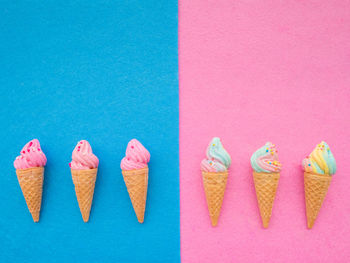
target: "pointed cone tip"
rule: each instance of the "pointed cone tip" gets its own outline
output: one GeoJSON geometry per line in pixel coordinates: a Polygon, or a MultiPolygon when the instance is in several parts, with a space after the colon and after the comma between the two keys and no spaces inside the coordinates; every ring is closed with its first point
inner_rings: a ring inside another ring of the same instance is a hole
{"type": "Polygon", "coordinates": [[[89,215],[85,216],[82,216],[84,222],[87,223],[89,220],[89,215]]]}
{"type": "Polygon", "coordinates": [[[33,213],[31,214],[34,222],[36,223],[39,222],[39,216],[40,212],[36,212],[38,213],[33,213]]]}
{"type": "Polygon", "coordinates": [[[139,223],[143,223],[144,221],[144,217],[142,216],[137,216],[137,219],[139,223]]]}
{"type": "Polygon", "coordinates": [[[218,218],[211,218],[211,223],[213,227],[217,226],[218,222],[218,218]]]}
{"type": "Polygon", "coordinates": [[[312,228],[314,224],[314,222],[308,222],[308,229],[312,229],[312,228]]]}
{"type": "Polygon", "coordinates": [[[269,227],[269,219],[265,219],[264,221],[263,219],[263,226],[265,229],[269,227]]]}

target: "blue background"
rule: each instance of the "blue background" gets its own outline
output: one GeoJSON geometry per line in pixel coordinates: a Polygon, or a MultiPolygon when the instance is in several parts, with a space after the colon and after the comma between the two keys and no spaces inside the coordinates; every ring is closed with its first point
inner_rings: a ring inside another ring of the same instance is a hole
{"type": "Polygon", "coordinates": [[[179,215],[178,126],[177,15],[177,1],[138,0],[132,1],[116,1],[66,1],[62,4],[57,1],[2,1],[0,8],[0,123],[1,152],[0,159],[1,174],[0,179],[0,262],[113,262],[180,262],[179,215]],[[38,138],[48,159],[45,174],[42,209],[39,223],[34,224],[24,201],[15,173],[13,162],[23,146],[32,138],[38,138]],[[144,224],[138,224],[119,167],[128,141],[134,137],[140,140],[151,153],[148,197],[144,224]],[[71,153],[79,139],[87,139],[100,160],[94,198],[89,223],[84,224],[78,206],[68,164],[71,160],[71,153]]]}

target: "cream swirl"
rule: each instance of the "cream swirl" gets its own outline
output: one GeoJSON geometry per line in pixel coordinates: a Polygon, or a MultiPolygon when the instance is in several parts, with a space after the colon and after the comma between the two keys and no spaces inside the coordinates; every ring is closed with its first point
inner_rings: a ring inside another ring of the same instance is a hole
{"type": "Polygon", "coordinates": [[[21,151],[19,156],[17,156],[14,162],[14,165],[15,169],[24,169],[36,167],[42,167],[46,165],[47,160],[45,154],[42,152],[39,141],[37,139],[33,139],[25,145],[21,151]]]}
{"type": "Polygon", "coordinates": [[[302,165],[305,172],[320,174],[326,174],[331,175],[335,174],[336,170],[336,162],[330,148],[326,142],[323,141],[319,144],[318,144],[311,154],[302,161],[302,165]]]}
{"type": "Polygon", "coordinates": [[[278,156],[276,148],[276,146],[270,142],[267,142],[264,146],[260,148],[252,155],[251,160],[251,165],[254,171],[258,172],[271,173],[276,172],[274,173],[279,173],[281,169],[281,164],[278,160],[278,156]]]}
{"type": "Polygon", "coordinates": [[[128,143],[125,156],[121,161],[121,162],[120,166],[122,170],[128,170],[141,169],[147,167],[150,160],[150,154],[146,148],[137,140],[133,139],[128,143]]]}
{"type": "Polygon", "coordinates": [[[99,159],[93,154],[92,149],[88,141],[84,140],[80,140],[73,151],[72,156],[72,162],[68,165],[74,170],[81,170],[92,169],[97,168],[99,163],[99,159]]]}
{"type": "Polygon", "coordinates": [[[224,148],[220,140],[220,138],[216,137],[214,137],[211,141],[207,148],[206,154],[207,158],[207,159],[202,160],[201,165],[201,169],[202,171],[211,172],[222,172],[227,171],[231,163],[231,158],[230,156],[224,148]]]}

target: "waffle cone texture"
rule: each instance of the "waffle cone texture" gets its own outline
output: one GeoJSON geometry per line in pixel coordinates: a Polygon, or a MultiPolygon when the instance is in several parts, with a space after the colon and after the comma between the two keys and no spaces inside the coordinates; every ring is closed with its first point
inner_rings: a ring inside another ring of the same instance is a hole
{"type": "Polygon", "coordinates": [[[204,185],[205,194],[212,226],[217,226],[219,218],[223,200],[227,182],[228,175],[228,171],[222,172],[208,172],[202,171],[203,187],[204,185]]]}
{"type": "Polygon", "coordinates": [[[129,194],[130,199],[139,223],[144,223],[144,217],[146,204],[148,184],[148,167],[142,169],[128,170],[122,170],[123,178],[129,194]]]}
{"type": "Polygon", "coordinates": [[[272,212],[273,205],[276,194],[277,189],[280,176],[280,173],[259,173],[254,171],[253,174],[254,182],[260,213],[263,225],[264,228],[268,228],[272,212]]]}
{"type": "Polygon", "coordinates": [[[44,174],[44,167],[33,167],[35,168],[21,169],[16,169],[17,178],[19,183],[28,208],[32,216],[34,223],[39,221],[41,205],[44,174]]]}
{"type": "Polygon", "coordinates": [[[72,178],[75,188],[76,195],[82,217],[84,222],[88,222],[90,214],[91,208],[94,192],[95,185],[97,172],[97,168],[93,169],[77,170],[71,169],[72,178]]]}
{"type": "Polygon", "coordinates": [[[325,197],[328,191],[329,186],[331,182],[332,176],[328,175],[315,174],[304,172],[304,181],[305,199],[306,207],[307,225],[310,230],[313,226],[320,210],[323,203],[325,197]]]}

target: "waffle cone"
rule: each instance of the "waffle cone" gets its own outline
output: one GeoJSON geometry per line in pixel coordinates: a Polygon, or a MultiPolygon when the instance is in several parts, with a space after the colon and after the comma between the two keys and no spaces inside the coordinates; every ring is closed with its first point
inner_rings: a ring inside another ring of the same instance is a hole
{"type": "Polygon", "coordinates": [[[279,181],[280,175],[279,173],[259,173],[254,171],[253,174],[255,188],[259,207],[260,213],[262,220],[264,229],[268,227],[272,212],[272,209],[279,181]]]}
{"type": "Polygon", "coordinates": [[[42,197],[42,193],[44,173],[44,167],[33,167],[35,168],[21,169],[17,169],[16,172],[19,183],[23,194],[27,204],[27,206],[35,223],[39,221],[40,212],[42,197]]]}
{"type": "Polygon", "coordinates": [[[94,191],[97,172],[97,168],[93,169],[77,170],[71,169],[72,177],[78,202],[82,217],[84,222],[88,222],[92,203],[94,191]]]}
{"type": "Polygon", "coordinates": [[[136,215],[139,223],[144,223],[144,216],[146,203],[148,183],[148,167],[142,169],[128,170],[122,170],[123,177],[128,191],[129,195],[131,201],[136,215]]]}
{"type": "Polygon", "coordinates": [[[329,175],[325,175],[315,174],[304,172],[304,186],[305,194],[306,212],[308,228],[311,229],[313,226],[321,207],[328,190],[332,177],[329,175]]]}
{"type": "Polygon", "coordinates": [[[225,192],[228,175],[228,171],[222,172],[208,172],[202,171],[202,175],[204,188],[208,207],[210,219],[213,227],[217,225],[225,192]]]}

